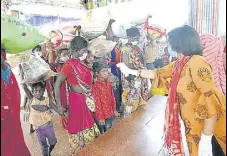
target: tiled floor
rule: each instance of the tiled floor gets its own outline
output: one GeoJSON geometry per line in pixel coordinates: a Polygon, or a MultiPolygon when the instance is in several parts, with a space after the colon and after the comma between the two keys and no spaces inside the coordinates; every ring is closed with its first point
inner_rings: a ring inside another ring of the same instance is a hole
{"type": "MultiPolygon", "coordinates": [[[[163,144],[162,137],[163,133],[164,115],[164,110],[166,102],[167,97],[156,96],[150,99],[147,106],[141,108],[126,118],[122,120],[117,122],[110,130],[92,142],[92,143],[76,154],[76,156],[157,156],[163,144]]],[[[68,137],[67,133],[63,131],[58,115],[54,119],[54,125],[56,134],[58,141],[57,145],[53,152],[52,156],[70,156],[69,149],[68,141],[68,137]]],[[[30,150],[33,156],[41,156],[39,146],[36,140],[35,134],[28,134],[28,126],[23,122],[22,126],[24,130],[25,139],[28,147],[30,150]]],[[[160,152],[159,156],[164,156],[166,155],[160,152]]],[[[183,138],[184,142],[185,144],[185,138],[183,138]]]]}

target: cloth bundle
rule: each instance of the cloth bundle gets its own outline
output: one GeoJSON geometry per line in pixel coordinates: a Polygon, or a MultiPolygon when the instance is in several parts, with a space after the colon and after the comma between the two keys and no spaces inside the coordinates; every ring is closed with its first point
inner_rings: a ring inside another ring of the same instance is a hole
{"type": "Polygon", "coordinates": [[[23,72],[24,72],[24,81],[23,79],[22,83],[27,83],[29,84],[44,81],[48,80],[51,77],[56,75],[56,73],[51,70],[49,65],[42,59],[37,55],[33,55],[30,57],[32,58],[27,61],[21,64],[23,72]]]}
{"type": "Polygon", "coordinates": [[[94,40],[90,41],[88,48],[88,50],[90,50],[95,57],[104,57],[106,54],[111,53],[111,52],[115,47],[117,43],[112,41],[101,39],[92,39],[94,40]]]}

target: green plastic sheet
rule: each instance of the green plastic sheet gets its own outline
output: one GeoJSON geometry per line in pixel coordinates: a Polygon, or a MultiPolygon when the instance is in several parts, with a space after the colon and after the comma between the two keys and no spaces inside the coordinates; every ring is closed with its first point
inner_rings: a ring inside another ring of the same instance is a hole
{"type": "Polygon", "coordinates": [[[40,43],[48,39],[48,38],[41,34],[37,29],[30,25],[12,16],[1,13],[1,44],[6,50],[6,52],[13,54],[14,54],[26,51],[31,49],[38,45],[40,43]]]}

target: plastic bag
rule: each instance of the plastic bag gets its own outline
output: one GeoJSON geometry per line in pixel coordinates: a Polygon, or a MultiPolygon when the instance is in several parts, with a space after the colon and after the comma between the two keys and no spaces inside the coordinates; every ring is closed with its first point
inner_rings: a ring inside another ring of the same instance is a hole
{"type": "Polygon", "coordinates": [[[47,38],[43,35],[40,32],[30,25],[29,25],[24,22],[17,19],[12,16],[1,13],[1,43],[4,47],[6,50],[6,52],[14,54],[17,53],[23,52],[25,51],[33,48],[43,41],[47,40],[47,38]]]}
{"type": "Polygon", "coordinates": [[[102,57],[109,53],[111,53],[111,52],[115,47],[117,43],[112,41],[101,39],[93,39],[93,40],[89,42],[88,50],[90,50],[95,57],[102,57]]]}
{"type": "Polygon", "coordinates": [[[49,65],[42,59],[37,55],[32,55],[30,60],[27,61],[21,64],[24,74],[24,81],[23,79],[22,83],[29,83],[27,84],[35,83],[48,80],[50,78],[53,76],[56,76],[56,73],[51,70],[49,65]]]}

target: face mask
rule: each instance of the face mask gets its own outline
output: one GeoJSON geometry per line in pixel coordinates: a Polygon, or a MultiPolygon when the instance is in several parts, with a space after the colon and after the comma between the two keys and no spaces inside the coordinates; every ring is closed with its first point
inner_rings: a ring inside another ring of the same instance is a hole
{"type": "Polygon", "coordinates": [[[172,57],[177,57],[177,52],[172,50],[171,46],[169,44],[167,47],[169,55],[172,57]]]}
{"type": "Polygon", "coordinates": [[[141,81],[135,81],[135,85],[134,86],[135,88],[139,88],[141,85],[141,81]]]}
{"type": "Polygon", "coordinates": [[[139,44],[139,41],[134,41],[130,43],[133,43],[131,44],[135,46],[139,44]]]}
{"type": "Polygon", "coordinates": [[[66,57],[62,57],[61,56],[60,61],[65,62],[70,58],[67,56],[66,57]]]}
{"type": "Polygon", "coordinates": [[[84,61],[86,58],[88,54],[86,53],[85,53],[80,57],[79,58],[80,61],[84,61]]]}
{"type": "Polygon", "coordinates": [[[5,69],[1,69],[1,77],[3,81],[7,84],[9,83],[10,76],[11,70],[9,66],[8,65],[5,69]]]}

